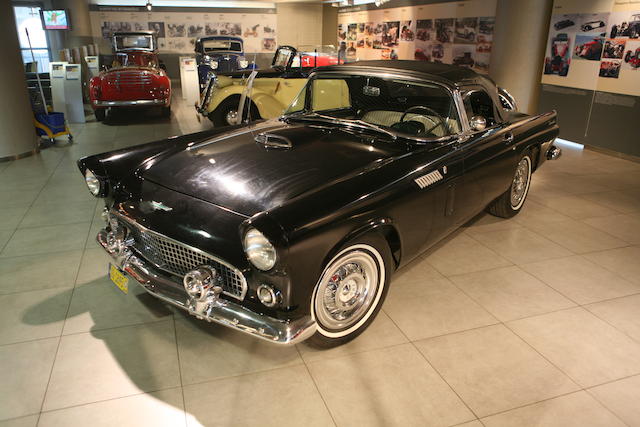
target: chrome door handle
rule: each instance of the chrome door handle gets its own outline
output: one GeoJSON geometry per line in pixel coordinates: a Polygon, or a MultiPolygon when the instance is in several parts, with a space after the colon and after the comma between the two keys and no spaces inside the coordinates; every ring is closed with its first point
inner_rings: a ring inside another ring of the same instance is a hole
{"type": "Polygon", "coordinates": [[[504,141],[508,144],[512,143],[514,141],[514,137],[513,133],[509,132],[505,134],[504,135],[504,141]]]}

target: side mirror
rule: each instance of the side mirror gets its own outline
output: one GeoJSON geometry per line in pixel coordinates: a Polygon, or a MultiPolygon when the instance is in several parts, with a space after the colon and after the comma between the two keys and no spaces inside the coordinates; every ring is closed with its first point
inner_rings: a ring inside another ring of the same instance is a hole
{"type": "Polygon", "coordinates": [[[470,126],[472,130],[477,131],[481,131],[485,129],[487,124],[486,119],[482,116],[473,116],[470,120],[470,126]]]}
{"type": "Polygon", "coordinates": [[[159,68],[162,70],[166,71],[166,65],[163,63],[159,63],[159,68]]]}

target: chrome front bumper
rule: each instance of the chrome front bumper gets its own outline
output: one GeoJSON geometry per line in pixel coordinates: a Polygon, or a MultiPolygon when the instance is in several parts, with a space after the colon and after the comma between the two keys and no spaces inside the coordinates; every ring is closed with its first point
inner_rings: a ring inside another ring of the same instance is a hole
{"type": "Polygon", "coordinates": [[[259,314],[239,304],[220,298],[216,298],[204,306],[190,304],[189,297],[183,289],[182,284],[171,279],[164,273],[125,247],[111,249],[107,242],[108,231],[102,229],[95,239],[112,258],[117,266],[137,280],[148,293],[166,302],[183,309],[198,318],[223,325],[276,344],[290,345],[303,341],[315,333],[316,329],[316,322],[309,316],[293,321],[286,321],[259,314]]]}
{"type": "Polygon", "coordinates": [[[149,106],[166,106],[168,100],[160,99],[153,99],[151,100],[132,100],[110,101],[93,101],[93,106],[98,107],[134,107],[138,106],[142,107],[149,106]]]}

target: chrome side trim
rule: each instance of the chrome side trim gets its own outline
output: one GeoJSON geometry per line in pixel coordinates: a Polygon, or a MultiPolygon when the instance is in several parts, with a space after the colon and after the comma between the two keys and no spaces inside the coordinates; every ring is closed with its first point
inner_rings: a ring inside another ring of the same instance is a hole
{"type": "MultiPolygon", "coordinates": [[[[154,234],[191,250],[211,259],[228,268],[241,278],[243,289],[242,294],[239,296],[226,292],[224,294],[239,300],[243,300],[248,290],[248,285],[245,276],[240,270],[229,263],[217,257],[199,249],[152,230],[146,227],[118,212],[113,209],[109,212],[130,225],[130,226],[135,227],[144,232],[154,234]]],[[[165,269],[145,259],[146,262],[152,265],[156,268],[167,272],[174,275],[177,273],[165,269]]]]}
{"type": "Polygon", "coordinates": [[[305,340],[316,332],[316,323],[309,315],[293,321],[278,319],[257,313],[237,303],[222,299],[216,299],[200,311],[201,307],[195,308],[189,306],[187,295],[182,285],[165,277],[151,265],[144,260],[139,258],[130,251],[110,252],[107,245],[107,232],[103,229],[98,234],[96,238],[98,242],[120,268],[137,280],[148,293],[159,299],[182,309],[200,319],[220,324],[275,344],[286,345],[292,345],[305,340]]]}
{"type": "Polygon", "coordinates": [[[151,106],[166,105],[166,100],[158,99],[151,100],[137,100],[115,101],[94,101],[92,105],[99,107],[104,107],[137,106],[151,106]]]}

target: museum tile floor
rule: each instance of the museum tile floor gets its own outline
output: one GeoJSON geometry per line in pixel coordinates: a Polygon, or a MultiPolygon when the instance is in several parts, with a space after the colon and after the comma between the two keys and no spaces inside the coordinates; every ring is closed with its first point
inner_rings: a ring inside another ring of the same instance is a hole
{"type": "Polygon", "coordinates": [[[352,343],[323,352],[300,345],[284,348],[261,342],[223,327],[200,322],[148,296],[137,287],[125,296],[106,277],[108,259],[93,241],[100,224],[100,202],[90,196],[74,162],[81,156],[209,127],[208,123],[198,124],[191,107],[178,105],[171,120],[150,116],[134,120],[126,113],[104,124],[92,122],[73,128],[76,144],[47,149],[33,157],[0,165],[0,420],[0,426],[179,426],[183,425],[338,426],[410,425],[429,426],[640,426],[640,164],[566,146],[561,160],[546,163],[534,176],[531,193],[522,213],[510,221],[482,215],[395,276],[386,303],[370,329],[352,343]]]}

